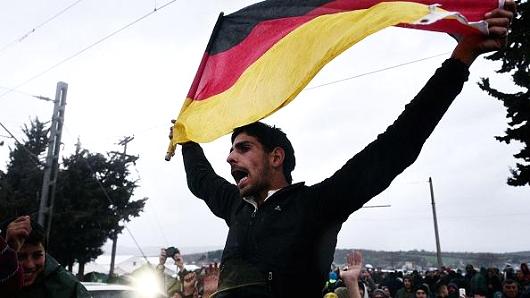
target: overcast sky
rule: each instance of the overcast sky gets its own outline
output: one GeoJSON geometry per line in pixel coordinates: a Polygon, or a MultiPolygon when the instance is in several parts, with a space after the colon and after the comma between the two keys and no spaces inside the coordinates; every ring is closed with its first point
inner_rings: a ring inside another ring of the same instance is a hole
{"type": "MultiPolygon", "coordinates": [[[[122,149],[115,144],[125,136],[135,136],[127,152],[141,157],[131,172],[141,180],[134,198],[149,197],[144,212],[127,225],[141,246],[179,246],[186,254],[186,247],[223,247],[227,231],[224,222],[210,213],[203,202],[195,198],[187,188],[179,150],[171,162],[164,161],[170,119],[175,118],[186,95],[219,12],[231,13],[254,1],[176,1],[76,56],[72,56],[165,3],[160,1],[119,0],[62,0],[48,1],[21,0],[2,3],[0,14],[0,95],[10,88],[17,89],[0,97],[0,121],[21,139],[21,126],[35,116],[44,121],[51,117],[52,104],[32,98],[26,94],[54,97],[56,82],[63,81],[69,84],[64,128],[62,154],[72,154],[78,136],[84,147],[96,153],[122,149]],[[75,3],[71,8],[48,22],[57,13],[75,3]],[[34,32],[12,44],[34,28],[34,32]]],[[[494,86],[506,91],[516,91],[508,78],[494,74],[500,64],[480,59],[472,66],[470,80],[426,144],[417,161],[393,182],[391,186],[366,205],[391,205],[391,207],[362,209],[352,214],[339,233],[338,247],[384,250],[435,249],[428,177],[433,178],[442,251],[505,252],[528,250],[528,227],[530,223],[530,189],[505,185],[509,170],[515,163],[512,155],[518,152],[520,145],[499,143],[493,139],[506,129],[505,110],[501,103],[482,92],[476,84],[480,77],[489,76],[494,86]]],[[[438,57],[345,81],[303,91],[294,102],[264,121],[284,129],[296,150],[297,166],[293,174],[294,180],[313,184],[329,176],[351,157],[369,143],[393,121],[453,49],[456,43],[448,35],[407,29],[389,28],[370,36],[331,62],[310,84],[309,88],[422,58],[443,54],[438,57]]],[[[204,145],[207,156],[219,174],[231,180],[228,165],[225,161],[230,145],[229,138],[225,137],[204,145]]],[[[0,168],[4,170],[13,141],[2,137],[6,144],[0,147],[0,168]]],[[[135,246],[132,238],[125,231],[119,238],[118,246],[135,246]]]]}

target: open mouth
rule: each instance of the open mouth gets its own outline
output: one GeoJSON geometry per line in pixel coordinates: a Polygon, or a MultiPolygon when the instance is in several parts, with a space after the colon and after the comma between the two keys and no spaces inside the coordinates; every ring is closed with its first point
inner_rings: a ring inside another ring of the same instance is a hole
{"type": "Polygon", "coordinates": [[[239,168],[235,168],[233,169],[232,169],[231,173],[237,184],[239,186],[248,179],[248,173],[245,169],[239,168]]]}
{"type": "Polygon", "coordinates": [[[25,284],[30,283],[33,281],[34,275],[37,273],[34,271],[27,271],[29,272],[24,272],[24,276],[23,274],[25,284]]]}

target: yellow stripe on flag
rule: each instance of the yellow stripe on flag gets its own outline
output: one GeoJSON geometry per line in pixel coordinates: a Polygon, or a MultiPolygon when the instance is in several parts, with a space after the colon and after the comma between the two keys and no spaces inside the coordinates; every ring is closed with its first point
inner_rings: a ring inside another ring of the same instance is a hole
{"type": "MultiPolygon", "coordinates": [[[[246,70],[232,87],[222,93],[200,101],[193,101],[188,98],[174,126],[172,145],[192,140],[196,142],[208,142],[228,133],[235,128],[264,118],[292,101],[318,72],[326,64],[338,55],[367,36],[384,28],[402,23],[412,24],[429,14],[429,6],[410,2],[384,2],[367,9],[320,16],[312,20],[293,31],[278,42],[246,70]]],[[[437,8],[441,12],[445,11],[437,8]]]]}

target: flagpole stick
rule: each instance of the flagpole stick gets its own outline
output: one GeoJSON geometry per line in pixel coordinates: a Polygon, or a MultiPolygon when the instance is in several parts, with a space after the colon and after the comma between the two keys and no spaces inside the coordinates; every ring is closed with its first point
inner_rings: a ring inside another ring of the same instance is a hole
{"type": "Polygon", "coordinates": [[[174,156],[176,148],[176,145],[173,145],[172,141],[170,140],[165,158],[166,161],[170,161],[173,156],[174,156]]]}

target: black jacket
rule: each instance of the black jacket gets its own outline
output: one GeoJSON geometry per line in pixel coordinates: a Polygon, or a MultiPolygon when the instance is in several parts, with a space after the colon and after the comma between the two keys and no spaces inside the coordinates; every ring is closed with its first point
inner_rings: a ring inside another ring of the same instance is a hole
{"type": "Polygon", "coordinates": [[[216,174],[197,143],[185,143],[182,149],[188,185],[193,194],[205,201],[212,212],[217,216],[224,219],[230,228],[223,253],[220,286],[220,290],[246,285],[266,283],[274,297],[319,297],[332,261],[338,232],[348,216],[372,198],[388,187],[394,178],[415,161],[424,143],[461,89],[468,76],[467,66],[457,60],[449,59],[440,68],[394,123],[373,142],[352,158],[332,176],[317,184],[310,186],[299,183],[288,186],[275,193],[256,210],[251,204],[241,199],[237,187],[216,174]]]}

